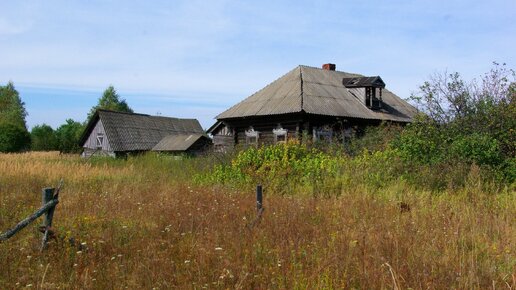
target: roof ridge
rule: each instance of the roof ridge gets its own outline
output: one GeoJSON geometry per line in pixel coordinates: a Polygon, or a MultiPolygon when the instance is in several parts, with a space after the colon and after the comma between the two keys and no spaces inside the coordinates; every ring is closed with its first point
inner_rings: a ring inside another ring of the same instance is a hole
{"type": "Polygon", "coordinates": [[[117,111],[106,109],[97,109],[97,111],[100,111],[108,113],[113,113],[124,114],[128,115],[141,116],[155,118],[173,119],[178,120],[198,120],[195,118],[186,118],[174,117],[158,115],[154,115],[141,113],[117,111]]]}
{"type": "Polygon", "coordinates": [[[140,113],[131,112],[127,112],[112,110],[100,108],[98,108],[97,111],[99,111],[111,113],[116,113],[123,114],[134,115],[151,116],[151,115],[140,113]]]}

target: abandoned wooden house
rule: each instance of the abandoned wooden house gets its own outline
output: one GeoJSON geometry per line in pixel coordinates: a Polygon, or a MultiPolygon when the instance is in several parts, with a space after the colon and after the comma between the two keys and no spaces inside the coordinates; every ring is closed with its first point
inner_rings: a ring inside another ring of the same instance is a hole
{"type": "Polygon", "coordinates": [[[117,156],[148,151],[196,154],[202,151],[204,147],[211,143],[211,139],[205,135],[199,122],[195,119],[183,119],[132,113],[127,113],[104,110],[98,110],[89,122],[80,140],[80,144],[84,150],[82,154],[83,157],[88,157],[92,155],[117,156]]]}
{"type": "Polygon", "coordinates": [[[390,91],[385,88],[385,84],[380,76],[367,77],[357,74],[335,71],[335,64],[324,64],[322,69],[300,65],[252,95],[222,113],[216,117],[217,121],[207,132],[212,135],[215,147],[221,149],[231,147],[237,144],[267,144],[286,141],[287,139],[307,136],[312,140],[345,140],[370,125],[378,125],[383,121],[401,123],[409,123],[417,112],[414,107],[390,91]]]}

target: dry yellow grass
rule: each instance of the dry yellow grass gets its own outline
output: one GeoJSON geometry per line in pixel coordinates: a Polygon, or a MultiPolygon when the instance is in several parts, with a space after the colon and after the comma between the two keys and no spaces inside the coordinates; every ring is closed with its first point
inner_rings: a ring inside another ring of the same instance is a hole
{"type": "Polygon", "coordinates": [[[394,184],[373,193],[362,187],[344,189],[339,198],[284,197],[265,191],[265,212],[260,223],[251,230],[246,227],[255,217],[254,193],[233,191],[221,187],[203,188],[194,186],[189,179],[195,169],[192,161],[130,159],[126,161],[100,162],[86,162],[75,156],[62,156],[52,153],[0,155],[0,231],[6,230],[39,206],[41,188],[55,184],[62,177],[65,181],[54,222],[60,239],[51,242],[46,252],[39,253],[40,235],[33,224],[0,246],[0,289],[31,287],[43,289],[153,289],[187,288],[288,289],[354,288],[367,289],[395,288],[402,289],[484,289],[488,288],[507,289],[516,288],[516,195],[508,189],[503,193],[491,194],[475,184],[475,172],[471,173],[470,185],[459,192],[445,192],[438,195],[412,188],[404,184],[394,184]],[[410,211],[400,211],[400,201],[410,205],[410,211]],[[67,240],[72,236],[78,241],[73,247],[67,240]]]}

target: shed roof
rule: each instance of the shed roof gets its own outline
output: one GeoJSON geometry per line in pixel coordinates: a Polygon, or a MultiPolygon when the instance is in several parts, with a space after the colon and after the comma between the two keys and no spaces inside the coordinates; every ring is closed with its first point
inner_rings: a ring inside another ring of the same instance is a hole
{"type": "Polygon", "coordinates": [[[101,119],[108,139],[111,146],[114,151],[141,151],[150,150],[165,137],[171,135],[190,134],[195,133],[202,134],[203,130],[199,122],[195,119],[183,119],[142,114],[118,112],[99,109],[95,114],[88,124],[86,129],[81,138],[80,144],[83,145],[98,120],[101,119]]]}
{"type": "Polygon", "coordinates": [[[320,69],[301,65],[297,67],[252,95],[215,117],[219,120],[256,116],[277,115],[282,114],[304,112],[311,114],[379,120],[387,120],[401,122],[410,122],[417,112],[415,108],[387,89],[382,89],[382,110],[370,110],[361,98],[357,88],[347,88],[343,83],[345,79],[360,78],[364,81],[375,82],[381,81],[381,78],[363,79],[362,75],[337,71],[320,69]]]}
{"type": "Polygon", "coordinates": [[[194,134],[190,134],[170,135],[165,137],[157,144],[152,148],[152,151],[185,151],[189,149],[194,143],[203,138],[210,139],[206,135],[197,133],[192,133],[194,134]]]}

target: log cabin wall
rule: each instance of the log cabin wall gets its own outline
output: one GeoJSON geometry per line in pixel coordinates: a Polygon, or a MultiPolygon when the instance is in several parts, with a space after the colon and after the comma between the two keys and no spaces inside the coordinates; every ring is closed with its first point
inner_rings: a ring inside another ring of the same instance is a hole
{"type": "Polygon", "coordinates": [[[287,139],[296,139],[303,142],[302,137],[307,136],[307,141],[314,141],[314,135],[323,135],[325,130],[331,132],[331,139],[339,141],[361,134],[367,126],[377,126],[381,122],[377,120],[371,120],[352,118],[344,118],[305,114],[286,114],[274,116],[264,116],[252,118],[245,118],[225,121],[226,126],[222,129],[214,133],[213,139],[216,146],[222,147],[229,149],[235,145],[248,146],[248,138],[246,131],[252,129],[258,133],[258,146],[277,143],[273,130],[277,129],[280,127],[287,130],[287,139]],[[321,134],[316,133],[321,131],[321,134]]]}

